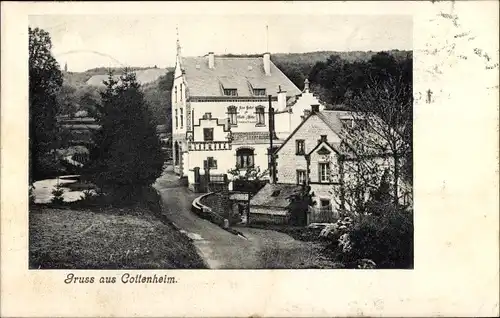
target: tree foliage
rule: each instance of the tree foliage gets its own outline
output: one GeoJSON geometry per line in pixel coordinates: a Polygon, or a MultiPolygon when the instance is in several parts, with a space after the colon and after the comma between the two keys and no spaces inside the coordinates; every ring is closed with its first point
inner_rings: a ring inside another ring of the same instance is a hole
{"type": "Polygon", "coordinates": [[[156,134],[156,130],[151,114],[145,101],[143,93],[133,73],[128,72],[121,76],[119,81],[114,80],[111,73],[105,82],[106,88],[101,94],[101,104],[97,107],[96,118],[101,127],[95,134],[94,139],[95,145],[90,152],[90,162],[88,174],[103,192],[119,195],[120,200],[127,201],[133,198],[134,194],[143,187],[151,185],[161,174],[163,163],[160,142],[156,134]]]}
{"type": "Polygon", "coordinates": [[[44,169],[43,162],[47,162],[46,158],[52,151],[58,147],[58,136],[57,115],[59,111],[57,96],[58,92],[62,85],[62,73],[58,64],[51,53],[52,45],[51,39],[49,33],[39,28],[29,28],[29,119],[30,126],[29,131],[30,175],[30,183],[40,177],[44,169]]]}
{"type": "Polygon", "coordinates": [[[294,193],[287,198],[290,203],[288,207],[288,210],[290,214],[290,221],[291,225],[305,225],[307,221],[306,216],[309,206],[314,206],[315,204],[313,197],[316,195],[311,190],[310,186],[305,184],[301,186],[300,190],[294,193]]]}
{"type": "Polygon", "coordinates": [[[150,86],[144,89],[145,98],[147,100],[154,118],[155,124],[160,125],[167,125],[167,131],[171,131],[171,91],[173,83],[174,77],[173,71],[169,71],[164,75],[162,76],[150,86]]]}

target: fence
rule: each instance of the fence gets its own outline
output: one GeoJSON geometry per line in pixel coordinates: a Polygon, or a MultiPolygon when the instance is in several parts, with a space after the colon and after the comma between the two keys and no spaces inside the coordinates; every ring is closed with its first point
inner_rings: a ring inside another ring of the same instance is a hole
{"type": "Polygon", "coordinates": [[[194,192],[216,192],[228,189],[228,180],[226,174],[212,174],[208,169],[201,172],[199,167],[195,167],[193,170],[192,179],[190,187],[194,192]]]}
{"type": "Polygon", "coordinates": [[[309,207],[308,214],[308,224],[313,223],[332,223],[336,222],[339,218],[340,217],[338,212],[333,210],[329,208],[325,208],[309,207]]]}
{"type": "Polygon", "coordinates": [[[208,176],[209,176],[207,193],[208,192],[216,192],[221,191],[225,189],[227,189],[228,183],[227,179],[227,175],[223,174],[210,174],[209,172],[208,176]]]}

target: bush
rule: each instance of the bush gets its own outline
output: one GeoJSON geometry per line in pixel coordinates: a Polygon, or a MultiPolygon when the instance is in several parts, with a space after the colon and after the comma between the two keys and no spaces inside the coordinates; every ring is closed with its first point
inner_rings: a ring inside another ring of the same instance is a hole
{"type": "Polygon", "coordinates": [[[29,187],[29,205],[31,205],[35,204],[35,198],[34,187],[35,186],[31,185],[29,187]]]}
{"type": "Polygon", "coordinates": [[[342,235],[338,242],[339,242],[340,257],[347,267],[360,267],[359,262],[363,260],[367,260],[375,262],[377,268],[413,268],[413,215],[412,211],[406,211],[400,208],[386,206],[385,213],[380,215],[361,215],[354,218],[352,228],[342,235]]]}
{"type": "Polygon", "coordinates": [[[64,203],[63,192],[64,194],[64,189],[59,185],[57,185],[52,191],[53,198],[51,199],[51,203],[56,204],[62,204],[64,203]]]}

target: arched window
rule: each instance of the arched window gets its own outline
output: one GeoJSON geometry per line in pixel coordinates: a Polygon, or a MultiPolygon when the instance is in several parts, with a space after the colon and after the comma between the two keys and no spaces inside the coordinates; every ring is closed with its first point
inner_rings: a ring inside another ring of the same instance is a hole
{"type": "Polygon", "coordinates": [[[229,120],[230,125],[237,125],[237,111],[236,106],[229,106],[227,110],[227,112],[229,120]]]}
{"type": "Polygon", "coordinates": [[[236,164],[238,168],[250,168],[254,167],[254,150],[250,148],[241,148],[236,151],[236,154],[237,160],[236,164]]]}

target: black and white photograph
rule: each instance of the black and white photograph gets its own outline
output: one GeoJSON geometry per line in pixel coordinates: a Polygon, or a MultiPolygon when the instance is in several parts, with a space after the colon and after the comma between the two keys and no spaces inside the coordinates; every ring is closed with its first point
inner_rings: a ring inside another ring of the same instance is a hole
{"type": "Polygon", "coordinates": [[[377,17],[326,15],[315,19],[263,14],[252,16],[193,17],[129,16],[46,15],[29,17],[30,169],[29,265],[31,269],[330,269],[411,269],[413,265],[412,146],[412,17],[394,15],[377,17]],[[227,28],[237,23],[238,31],[227,28]],[[196,35],[207,31],[205,39],[196,35]]]}

